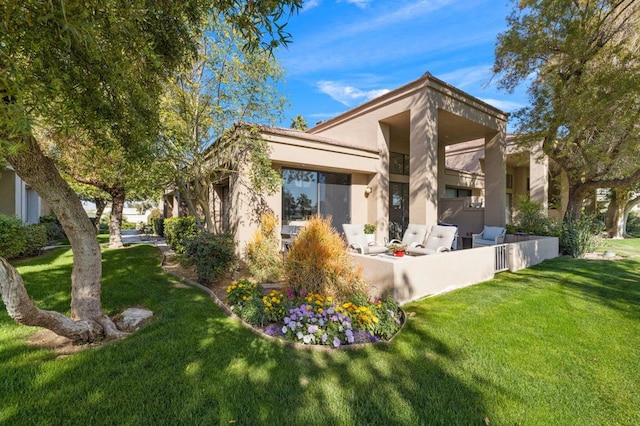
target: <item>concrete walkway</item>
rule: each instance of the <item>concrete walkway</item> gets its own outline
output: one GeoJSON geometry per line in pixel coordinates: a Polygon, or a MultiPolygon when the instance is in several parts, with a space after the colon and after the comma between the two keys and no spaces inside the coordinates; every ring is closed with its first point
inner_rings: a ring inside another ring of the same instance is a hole
{"type": "Polygon", "coordinates": [[[152,235],[139,234],[137,230],[122,230],[121,233],[122,242],[126,245],[131,244],[152,244],[157,247],[164,256],[171,254],[174,252],[167,246],[165,238],[152,235]]]}

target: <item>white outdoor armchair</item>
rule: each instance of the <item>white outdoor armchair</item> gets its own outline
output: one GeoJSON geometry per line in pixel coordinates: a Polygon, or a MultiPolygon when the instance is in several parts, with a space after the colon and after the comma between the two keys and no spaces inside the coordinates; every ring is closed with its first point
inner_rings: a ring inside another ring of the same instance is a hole
{"type": "Polygon", "coordinates": [[[483,231],[478,234],[472,234],[472,247],[490,246],[492,245],[503,244],[506,232],[506,228],[502,227],[490,226],[484,226],[483,231]]]}
{"type": "Polygon", "coordinates": [[[389,241],[389,245],[394,243],[398,244],[402,244],[408,247],[416,246],[423,243],[426,237],[428,229],[427,225],[417,224],[412,224],[410,223],[404,233],[402,240],[393,239],[389,241]]]}
{"type": "Polygon", "coordinates": [[[347,241],[349,249],[353,250],[362,254],[374,255],[383,253],[387,251],[386,247],[376,242],[368,243],[367,239],[364,233],[364,226],[361,224],[344,224],[342,225],[345,237],[347,241]]]}
{"type": "Polygon", "coordinates": [[[433,225],[423,244],[407,248],[407,253],[413,255],[429,255],[446,251],[450,251],[454,241],[457,237],[457,227],[453,226],[433,225]]]}

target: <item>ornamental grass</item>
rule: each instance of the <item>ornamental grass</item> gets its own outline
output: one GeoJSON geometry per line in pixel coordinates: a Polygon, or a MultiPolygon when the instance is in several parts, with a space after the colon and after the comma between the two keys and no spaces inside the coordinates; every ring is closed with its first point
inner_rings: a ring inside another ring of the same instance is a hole
{"type": "Polygon", "coordinates": [[[282,279],[283,271],[283,263],[280,248],[279,236],[277,232],[278,224],[278,217],[271,213],[266,213],[261,215],[261,217],[259,229],[255,231],[253,238],[247,245],[245,254],[246,254],[247,267],[253,278],[259,282],[277,282],[282,279]]]}
{"type": "Polygon", "coordinates": [[[285,273],[287,286],[297,293],[302,292],[320,294],[333,297],[339,301],[344,301],[355,294],[366,292],[366,286],[362,276],[362,269],[355,267],[350,256],[347,252],[345,242],[331,225],[330,218],[323,219],[315,216],[300,231],[285,259],[285,273]]]}

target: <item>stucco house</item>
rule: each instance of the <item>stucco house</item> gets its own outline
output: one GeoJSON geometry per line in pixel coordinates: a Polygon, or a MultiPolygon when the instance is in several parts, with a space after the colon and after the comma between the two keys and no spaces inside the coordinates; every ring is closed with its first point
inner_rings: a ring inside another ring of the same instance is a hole
{"type": "MultiPolygon", "coordinates": [[[[322,122],[305,132],[260,125],[261,135],[268,144],[273,168],[281,172],[284,182],[281,190],[265,198],[266,205],[286,224],[305,219],[315,214],[332,217],[334,227],[340,231],[343,223],[373,223],[377,225],[376,236],[380,241],[403,231],[410,222],[429,225],[444,222],[456,224],[463,239],[481,230],[484,225],[503,226],[510,221],[512,209],[518,195],[527,195],[546,206],[548,187],[548,164],[538,160],[535,153],[518,153],[505,134],[508,114],[426,73],[418,79],[333,118],[322,122]]],[[[257,217],[254,213],[255,201],[253,192],[242,184],[242,172],[220,183],[213,191],[214,207],[223,226],[233,231],[240,253],[257,226],[257,217]]],[[[179,198],[169,193],[165,210],[168,216],[178,215],[179,198]]]]}
{"type": "Polygon", "coordinates": [[[10,216],[16,216],[22,220],[25,224],[38,224],[40,216],[51,214],[49,206],[39,196],[39,195],[20,178],[11,167],[0,168],[0,213],[10,216]]]}

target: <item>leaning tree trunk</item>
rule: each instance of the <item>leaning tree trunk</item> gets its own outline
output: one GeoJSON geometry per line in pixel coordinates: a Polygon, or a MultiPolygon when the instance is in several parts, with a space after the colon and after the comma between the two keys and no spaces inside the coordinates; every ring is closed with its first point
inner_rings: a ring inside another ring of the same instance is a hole
{"type": "Polygon", "coordinates": [[[625,207],[629,199],[630,194],[628,190],[615,188],[612,190],[612,194],[608,209],[607,208],[606,224],[608,233],[611,238],[618,239],[624,238],[625,229],[624,214],[625,207]]]}
{"type": "Polygon", "coordinates": [[[76,340],[91,341],[100,335],[121,336],[112,321],[102,313],[101,302],[101,285],[102,263],[101,254],[93,226],[82,206],[80,199],[60,175],[52,160],[45,156],[34,137],[30,134],[17,144],[21,146],[18,152],[6,156],[7,161],[12,165],[17,174],[43,198],[56,214],[72,246],[73,258],[71,301],[71,320],[63,315],[38,310],[30,298],[18,274],[3,261],[0,276],[2,297],[10,315],[21,324],[45,327],[60,335],[76,340]]]}
{"type": "Polygon", "coordinates": [[[123,216],[123,211],[125,199],[125,192],[124,188],[119,187],[115,188],[111,188],[109,192],[112,197],[112,209],[110,214],[109,231],[110,229],[109,248],[122,248],[123,246],[122,240],[121,227],[123,216]]]}
{"type": "Polygon", "coordinates": [[[107,205],[107,200],[102,198],[95,198],[94,201],[96,205],[96,223],[95,221],[96,233],[99,234],[100,232],[100,220],[103,213],[107,205]]]}

